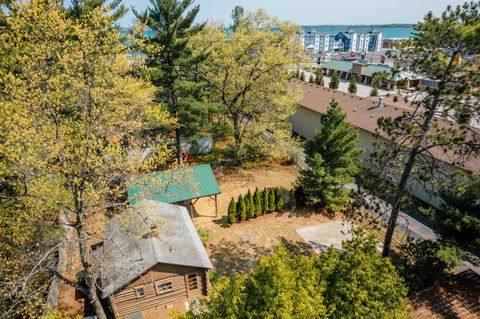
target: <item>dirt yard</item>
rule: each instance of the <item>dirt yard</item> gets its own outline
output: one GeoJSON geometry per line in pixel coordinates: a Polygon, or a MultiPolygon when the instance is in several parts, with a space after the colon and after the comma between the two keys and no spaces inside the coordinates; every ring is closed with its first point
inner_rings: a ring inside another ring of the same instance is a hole
{"type": "Polygon", "coordinates": [[[274,246],[283,244],[290,249],[300,252],[310,251],[309,247],[300,236],[296,233],[295,229],[307,226],[317,225],[332,220],[318,212],[307,210],[288,211],[264,215],[254,219],[229,226],[226,220],[228,204],[232,196],[236,199],[240,194],[244,195],[249,189],[253,192],[257,186],[260,190],[266,187],[283,187],[287,189],[291,188],[298,175],[296,166],[290,166],[272,165],[274,166],[249,169],[239,169],[225,172],[217,170],[215,171],[222,193],[218,198],[218,218],[214,218],[215,214],[214,200],[206,198],[200,200],[195,204],[196,216],[194,222],[204,242],[216,272],[222,275],[228,275],[234,272],[244,272],[251,268],[261,256],[270,253],[274,246]]]}

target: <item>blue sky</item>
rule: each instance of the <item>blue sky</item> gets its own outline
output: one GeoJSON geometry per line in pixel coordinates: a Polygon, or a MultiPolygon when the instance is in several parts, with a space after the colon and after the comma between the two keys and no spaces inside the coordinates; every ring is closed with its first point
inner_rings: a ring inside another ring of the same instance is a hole
{"type": "MultiPolygon", "coordinates": [[[[262,7],[270,14],[285,20],[290,20],[299,24],[374,24],[397,23],[415,23],[422,19],[425,13],[431,10],[436,13],[440,13],[449,5],[455,5],[462,4],[467,1],[453,0],[195,0],[200,6],[199,21],[209,20],[229,22],[229,18],[232,8],[236,5],[240,5],[249,10],[255,10],[262,7]]],[[[138,9],[145,9],[150,2],[146,0],[123,0],[129,8],[133,6],[138,9]]],[[[131,11],[121,21],[122,26],[131,26],[133,19],[131,11]]]]}

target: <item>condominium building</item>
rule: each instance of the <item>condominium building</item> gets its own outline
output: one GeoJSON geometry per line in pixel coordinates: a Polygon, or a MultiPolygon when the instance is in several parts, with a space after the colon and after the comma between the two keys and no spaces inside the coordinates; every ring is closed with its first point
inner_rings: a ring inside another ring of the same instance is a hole
{"type": "Polygon", "coordinates": [[[344,32],[340,32],[335,35],[326,33],[319,33],[314,30],[300,33],[298,36],[302,45],[311,53],[330,52],[334,51],[341,52],[377,52],[381,51],[383,44],[384,36],[382,32],[373,31],[362,33],[355,32],[351,30],[344,32]]]}

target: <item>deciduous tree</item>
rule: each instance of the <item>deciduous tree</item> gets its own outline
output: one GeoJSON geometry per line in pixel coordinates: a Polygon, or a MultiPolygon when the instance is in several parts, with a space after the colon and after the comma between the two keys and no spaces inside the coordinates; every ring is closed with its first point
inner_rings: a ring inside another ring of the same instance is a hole
{"type": "Polygon", "coordinates": [[[206,81],[215,94],[212,98],[223,106],[227,117],[233,130],[234,144],[232,148],[234,156],[241,159],[248,156],[252,152],[266,153],[270,155],[282,151],[277,148],[271,146],[272,140],[277,139],[289,141],[291,133],[288,117],[294,112],[298,96],[286,87],[289,80],[288,66],[297,65],[302,61],[302,49],[296,38],[297,26],[270,17],[262,10],[254,13],[247,12],[233,34],[227,35],[223,27],[210,25],[206,33],[198,35],[192,45],[192,49],[196,52],[204,52],[208,54],[208,59],[199,66],[199,73],[202,79],[206,81]],[[265,136],[265,130],[269,131],[273,136],[269,138],[265,136]]]}
{"type": "MultiPolygon", "coordinates": [[[[8,160],[2,163],[1,171],[9,172],[20,191],[13,199],[21,201],[23,213],[32,215],[31,219],[43,218],[47,212],[57,220],[59,215],[65,216],[66,223],[73,229],[80,270],[73,279],[57,272],[50,262],[58,250],[58,245],[33,261],[32,274],[38,274],[39,269],[46,270],[83,293],[90,301],[98,318],[106,318],[105,310],[99,298],[98,282],[100,270],[92,255],[91,238],[101,236],[102,230],[97,227],[99,221],[127,206],[123,184],[127,177],[149,168],[151,161],[144,162],[129,155],[131,150],[140,150],[133,137],[144,126],[148,126],[147,118],[155,118],[158,123],[167,123],[168,116],[154,109],[152,105],[153,91],[149,84],[129,76],[129,67],[119,33],[113,26],[115,18],[110,15],[109,7],[96,6],[84,12],[80,18],[70,16],[59,1],[33,0],[15,3],[6,20],[12,31],[7,33],[0,43],[3,48],[15,52],[15,72],[7,72],[2,79],[7,84],[3,89],[0,102],[0,120],[2,136],[1,153],[8,160]]],[[[52,223],[46,220],[44,224],[45,230],[37,239],[38,247],[42,247],[52,223]]],[[[19,286],[28,287],[31,276],[16,279],[19,286]]],[[[169,157],[166,152],[155,159],[164,161],[169,157]]],[[[61,236],[55,238],[60,244],[61,236]]]]}
{"type": "Polygon", "coordinates": [[[195,307],[185,315],[178,317],[188,319],[239,318],[388,318],[406,318],[404,299],[407,290],[388,259],[381,258],[376,249],[376,240],[371,238],[355,238],[344,244],[344,251],[340,252],[332,248],[328,249],[320,255],[305,256],[289,254],[284,248],[278,247],[273,255],[262,257],[255,268],[246,275],[237,274],[232,277],[224,277],[215,285],[209,297],[201,301],[199,307],[195,307]]]}

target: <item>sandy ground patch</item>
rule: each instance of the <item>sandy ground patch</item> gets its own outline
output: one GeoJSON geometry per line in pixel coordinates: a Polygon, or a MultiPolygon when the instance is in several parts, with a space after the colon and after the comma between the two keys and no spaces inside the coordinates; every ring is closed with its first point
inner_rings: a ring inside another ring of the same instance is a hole
{"type": "MultiPolygon", "coordinates": [[[[284,166],[276,164],[272,164],[271,166],[248,169],[238,168],[233,170],[219,169],[215,169],[214,172],[220,187],[222,193],[218,197],[218,218],[226,217],[228,205],[232,196],[237,199],[240,194],[245,195],[249,189],[253,192],[257,186],[260,190],[266,187],[282,187],[290,190],[298,175],[297,167],[294,165],[284,166]]],[[[205,223],[210,223],[215,217],[215,202],[210,198],[202,198],[195,203],[194,224],[201,225],[205,223]]]]}
{"type": "MultiPolygon", "coordinates": [[[[307,210],[297,210],[284,212],[267,214],[256,218],[229,226],[221,222],[204,223],[196,228],[201,232],[207,231],[210,238],[206,240],[206,249],[216,272],[222,275],[230,275],[236,272],[245,272],[252,268],[261,256],[271,253],[274,246],[282,244],[295,253],[311,253],[310,246],[297,234],[296,229],[307,226],[316,225],[331,221],[331,219],[318,212],[307,210]]],[[[337,216],[332,218],[337,220],[341,217],[337,216]]]]}

